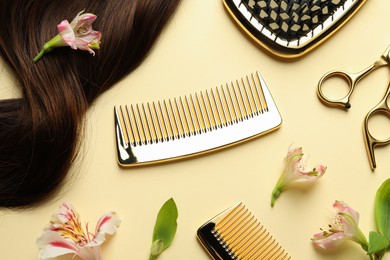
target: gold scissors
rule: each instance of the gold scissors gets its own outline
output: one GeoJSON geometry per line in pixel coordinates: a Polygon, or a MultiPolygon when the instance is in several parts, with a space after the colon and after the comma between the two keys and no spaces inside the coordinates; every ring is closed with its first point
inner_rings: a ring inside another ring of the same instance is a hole
{"type": "MultiPolygon", "coordinates": [[[[373,71],[381,67],[386,66],[390,67],[390,44],[385,51],[380,57],[380,58],[365,69],[356,73],[352,73],[336,70],[326,73],[320,80],[317,87],[317,92],[318,96],[323,103],[330,106],[347,109],[351,108],[350,98],[358,82],[373,71]],[[346,79],[349,87],[349,91],[346,96],[340,99],[330,99],[325,96],[322,90],[322,87],[325,81],[335,77],[346,79]]],[[[367,113],[364,122],[364,137],[370,164],[372,170],[376,169],[376,162],[374,152],[374,148],[377,146],[382,146],[390,144],[390,138],[383,140],[379,140],[373,137],[369,131],[368,124],[369,119],[375,114],[382,113],[390,118],[390,109],[387,103],[387,101],[390,95],[390,81],[385,94],[381,101],[367,113]]]]}

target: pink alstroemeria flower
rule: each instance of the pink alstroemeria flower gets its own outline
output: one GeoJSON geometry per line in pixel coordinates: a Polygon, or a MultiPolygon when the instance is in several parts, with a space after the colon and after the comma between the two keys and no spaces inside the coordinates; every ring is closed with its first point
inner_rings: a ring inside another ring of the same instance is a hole
{"type": "Polygon", "coordinates": [[[79,214],[75,211],[71,205],[64,203],[60,207],[58,213],[52,216],[49,227],[45,228],[42,235],[36,241],[39,248],[39,255],[40,259],[46,259],[56,257],[62,255],[71,253],[84,260],[100,260],[102,259],[99,246],[105,241],[105,235],[108,234],[113,235],[117,230],[121,221],[115,212],[109,212],[104,214],[99,220],[96,226],[95,233],[91,233],[88,229],[88,225],[86,225],[84,230],[79,219],[79,214]]]}
{"type": "Polygon", "coordinates": [[[93,14],[89,13],[82,13],[85,11],[80,11],[70,24],[67,20],[63,20],[57,27],[60,33],[45,44],[39,54],[34,58],[34,62],[36,62],[46,53],[57,47],[69,46],[75,50],[79,49],[82,50],[87,51],[95,56],[93,49],[99,49],[100,47],[101,32],[92,29],[92,23],[96,20],[97,16],[93,14]]]}
{"type": "Polygon", "coordinates": [[[326,166],[321,165],[317,165],[313,170],[308,172],[304,172],[305,165],[302,163],[302,159],[303,155],[301,146],[300,148],[289,149],[288,153],[285,159],[284,169],[274,189],[273,189],[271,201],[271,206],[274,206],[275,200],[279,197],[281,193],[286,187],[292,183],[299,182],[313,182],[319,178],[324,174],[326,170],[326,166]]]}
{"type": "Polygon", "coordinates": [[[336,211],[336,215],[333,217],[332,222],[329,226],[329,230],[318,233],[313,236],[312,240],[314,245],[327,250],[336,248],[341,243],[346,240],[351,240],[361,245],[363,249],[367,250],[368,242],[366,238],[358,226],[359,218],[359,213],[350,207],[346,204],[340,201],[335,201],[333,207],[336,211]]]}

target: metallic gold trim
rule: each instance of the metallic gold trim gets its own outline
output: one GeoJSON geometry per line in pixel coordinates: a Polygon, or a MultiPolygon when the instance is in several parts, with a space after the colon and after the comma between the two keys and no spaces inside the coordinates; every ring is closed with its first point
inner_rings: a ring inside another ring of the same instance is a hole
{"type": "Polygon", "coordinates": [[[287,260],[292,259],[288,254],[266,229],[245,207],[241,202],[227,209],[201,226],[197,232],[197,237],[199,241],[213,259],[218,260],[241,259],[239,260],[262,259],[287,260]]]}
{"type": "Polygon", "coordinates": [[[272,131],[280,127],[282,120],[275,103],[264,81],[258,72],[257,73],[228,84],[188,96],[139,105],[119,106],[114,107],[116,141],[117,145],[118,163],[125,167],[139,166],[171,161],[201,155],[250,140],[272,131]]]}
{"type": "MultiPolygon", "coordinates": [[[[312,40],[303,46],[295,48],[288,46],[279,45],[284,51],[275,49],[270,45],[265,43],[260,39],[253,35],[250,31],[238,18],[228,3],[229,0],[223,0],[223,4],[230,15],[233,19],[246,34],[259,45],[264,49],[277,56],[283,58],[295,58],[300,57],[309,52],[326,40],[338,30],[346,23],[350,20],[367,0],[350,0],[352,4],[350,8],[343,9],[343,14],[333,21],[328,25],[326,30],[324,30],[319,33],[311,35],[312,40]]],[[[234,1],[242,1],[240,0],[231,0],[234,1]]]]}

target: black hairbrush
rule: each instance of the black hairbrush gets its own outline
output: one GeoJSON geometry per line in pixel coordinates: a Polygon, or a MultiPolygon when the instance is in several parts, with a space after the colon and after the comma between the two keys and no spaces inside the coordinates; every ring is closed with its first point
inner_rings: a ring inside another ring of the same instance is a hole
{"type": "Polygon", "coordinates": [[[278,56],[285,57],[296,57],[304,54],[319,44],[349,20],[365,2],[367,0],[223,0],[225,6],[229,12],[239,25],[258,43],[266,49],[278,56]]]}

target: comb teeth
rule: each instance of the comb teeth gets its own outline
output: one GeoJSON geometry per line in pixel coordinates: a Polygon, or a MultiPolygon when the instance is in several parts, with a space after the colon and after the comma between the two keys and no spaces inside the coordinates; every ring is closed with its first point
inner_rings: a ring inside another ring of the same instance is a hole
{"type": "Polygon", "coordinates": [[[187,157],[225,147],[260,135],[278,127],[281,123],[281,118],[274,102],[259,72],[218,87],[187,96],[143,104],[128,105],[114,107],[118,155],[118,162],[124,166],[132,166],[153,163],[187,157]]]}
{"type": "Polygon", "coordinates": [[[291,259],[287,253],[272,236],[254,217],[241,203],[228,209],[198,229],[198,239],[214,259],[239,259],[243,260],[256,259],[284,260],[291,259]]]}
{"type": "Polygon", "coordinates": [[[138,146],[175,140],[208,132],[231,125],[268,111],[267,103],[261,88],[259,74],[253,75],[245,77],[225,85],[184,97],[171,99],[139,105],[121,106],[117,107],[117,114],[123,126],[125,141],[133,146],[138,146]]]}

